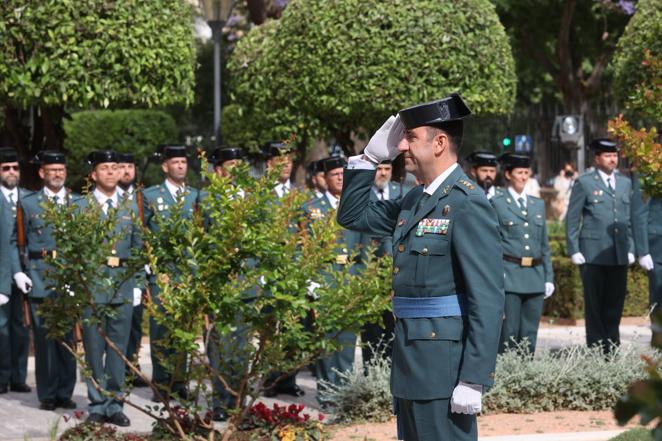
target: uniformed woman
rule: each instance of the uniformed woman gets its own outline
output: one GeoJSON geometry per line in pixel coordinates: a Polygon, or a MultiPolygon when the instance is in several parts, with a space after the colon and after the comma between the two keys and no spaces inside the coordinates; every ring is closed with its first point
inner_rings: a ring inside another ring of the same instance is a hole
{"type": "Polygon", "coordinates": [[[499,158],[501,162],[508,189],[490,200],[496,212],[499,222],[504,264],[506,300],[500,346],[500,353],[508,347],[525,341],[530,353],[534,352],[536,343],[538,327],[544,300],[554,293],[553,274],[545,219],[545,206],[543,200],[526,194],[524,190],[530,175],[530,160],[528,156],[506,153],[499,158]]]}

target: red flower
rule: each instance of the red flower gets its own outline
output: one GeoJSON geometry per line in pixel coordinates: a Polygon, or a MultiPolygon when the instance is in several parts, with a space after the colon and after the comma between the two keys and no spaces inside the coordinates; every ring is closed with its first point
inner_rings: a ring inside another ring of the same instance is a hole
{"type": "Polygon", "coordinates": [[[325,417],[325,415],[321,413],[318,416],[318,418],[320,422],[324,421],[325,417]]]}

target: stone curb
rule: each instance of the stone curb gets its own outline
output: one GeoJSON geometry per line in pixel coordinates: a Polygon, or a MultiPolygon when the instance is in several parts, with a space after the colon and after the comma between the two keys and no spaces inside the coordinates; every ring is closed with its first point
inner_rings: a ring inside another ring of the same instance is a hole
{"type": "Polygon", "coordinates": [[[628,429],[618,429],[620,430],[604,431],[582,432],[552,433],[548,434],[509,435],[501,436],[493,436],[479,437],[479,441],[606,441],[626,431],[628,429]]]}

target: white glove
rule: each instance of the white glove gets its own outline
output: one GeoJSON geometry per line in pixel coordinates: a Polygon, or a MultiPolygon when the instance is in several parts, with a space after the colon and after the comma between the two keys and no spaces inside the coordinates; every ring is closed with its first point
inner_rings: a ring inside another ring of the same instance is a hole
{"type": "Polygon", "coordinates": [[[451,412],[462,414],[478,414],[481,410],[482,385],[471,384],[460,381],[454,390],[451,399],[451,412]]]}
{"type": "Polygon", "coordinates": [[[650,271],[654,268],[654,264],[652,258],[650,254],[647,254],[647,255],[640,257],[638,261],[640,266],[646,271],[650,271]]]}
{"type": "Polygon", "coordinates": [[[579,252],[572,255],[571,258],[572,263],[576,265],[582,265],[586,262],[584,257],[582,253],[579,252]]]}
{"type": "Polygon", "coordinates": [[[307,291],[308,295],[312,298],[316,300],[319,299],[319,296],[315,294],[316,289],[320,287],[321,286],[320,284],[313,281],[312,281],[308,283],[307,291]]]}
{"type": "Polygon", "coordinates": [[[65,292],[70,296],[73,297],[75,294],[71,289],[70,285],[66,284],[65,283],[64,288],[65,292]]]}
{"type": "Polygon", "coordinates": [[[149,265],[147,264],[145,264],[144,267],[144,269],[147,275],[151,275],[152,273],[149,265]]]}
{"type": "Polygon", "coordinates": [[[4,305],[9,302],[9,298],[8,296],[4,294],[0,294],[0,306],[4,305]]]}
{"type": "Polygon", "coordinates": [[[555,288],[555,286],[553,283],[547,282],[545,284],[545,292],[544,299],[551,297],[554,292],[555,288]]]}
{"type": "Polygon", "coordinates": [[[395,158],[399,155],[398,145],[404,136],[405,127],[400,120],[399,115],[395,116],[391,115],[371,138],[364,150],[364,155],[374,163],[378,164],[385,160],[391,160],[395,158]]]}
{"type": "Polygon", "coordinates": [[[142,298],[142,291],[138,288],[133,288],[133,297],[132,306],[135,307],[141,304],[142,298]]]}
{"type": "Polygon", "coordinates": [[[635,257],[634,254],[630,253],[628,253],[628,265],[632,265],[635,261],[635,257]]]}
{"type": "Polygon", "coordinates": [[[30,278],[26,274],[22,272],[18,272],[13,275],[13,277],[17,287],[25,294],[29,292],[32,287],[32,282],[30,278]]]}

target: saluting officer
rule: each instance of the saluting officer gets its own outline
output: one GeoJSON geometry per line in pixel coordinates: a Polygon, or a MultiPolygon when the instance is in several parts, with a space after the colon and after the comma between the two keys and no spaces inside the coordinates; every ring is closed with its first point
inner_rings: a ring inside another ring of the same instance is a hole
{"type": "MultiPolygon", "coordinates": [[[[19,187],[20,175],[20,170],[17,151],[11,147],[2,147],[0,151],[0,189],[4,197],[0,197],[0,209],[4,215],[0,229],[1,252],[4,266],[0,271],[0,283],[10,283],[10,289],[0,288],[0,297],[0,344],[0,394],[10,390],[14,392],[28,393],[32,390],[26,383],[28,355],[29,349],[29,326],[23,322],[24,294],[13,284],[10,257],[17,255],[16,247],[11,245],[11,237],[14,227],[18,200],[30,193],[26,190],[19,187]],[[9,297],[5,305],[3,297],[9,297]]],[[[15,271],[20,271],[19,262],[11,261],[16,265],[15,271]]]]}
{"type": "Polygon", "coordinates": [[[600,344],[606,353],[610,352],[612,345],[620,344],[619,326],[623,310],[626,291],[628,265],[634,262],[634,247],[631,232],[630,214],[631,183],[629,179],[615,172],[618,161],[618,149],[616,143],[608,139],[595,139],[589,144],[594,153],[595,170],[581,175],[573,186],[566,218],[566,233],[568,253],[573,263],[580,266],[584,293],[586,337],[588,346],[600,344]]]}
{"type": "MultiPolygon", "coordinates": [[[[322,198],[312,198],[304,207],[305,216],[312,221],[328,216],[334,215],[338,205],[343,186],[343,169],[346,164],[345,158],[340,157],[330,157],[323,161],[327,190],[322,198]]],[[[319,393],[325,389],[320,381],[325,381],[334,385],[341,385],[341,378],[339,374],[352,370],[354,361],[356,341],[356,336],[353,332],[343,331],[338,335],[337,340],[342,346],[341,350],[328,355],[318,360],[316,372],[318,394],[317,399],[322,404],[326,404],[319,393]]],[[[343,229],[337,239],[338,247],[336,260],[333,266],[335,271],[342,271],[343,266],[350,264],[350,254],[358,252],[361,242],[361,234],[355,231],[343,229]]],[[[351,269],[352,274],[356,274],[360,267],[356,262],[351,269]]]]}
{"type": "MultiPolygon", "coordinates": [[[[16,228],[11,240],[23,258],[22,266],[16,263],[11,266],[18,269],[13,276],[18,288],[29,297],[34,337],[35,361],[35,372],[38,398],[41,410],[52,410],[56,408],[75,409],[76,403],[71,399],[76,381],[76,359],[60,342],[47,338],[48,330],[44,320],[37,312],[46,298],[62,294],[54,291],[47,276],[50,267],[43,259],[48,255],[57,259],[57,247],[52,234],[52,225],[46,225],[42,217],[44,203],[70,204],[73,196],[64,186],[67,174],[65,154],[57,151],[41,151],[35,158],[35,162],[39,164],[39,175],[44,183],[43,189],[19,199],[16,228]]],[[[73,344],[73,337],[71,333],[64,338],[68,343],[73,344]]],[[[19,256],[15,254],[14,261],[19,262],[19,256]]]]}
{"type": "MultiPolygon", "coordinates": [[[[101,271],[101,277],[109,279],[116,285],[109,287],[100,284],[95,287],[93,301],[95,308],[104,307],[107,313],[90,324],[83,325],[83,341],[85,352],[85,358],[93,379],[86,379],[89,403],[89,415],[86,422],[95,423],[107,422],[119,426],[125,427],[130,425],[130,421],[123,411],[122,395],[124,390],[125,364],[122,355],[126,353],[131,327],[133,305],[139,304],[141,299],[141,290],[136,283],[136,276],[127,274],[126,263],[133,252],[141,250],[142,244],[140,227],[134,221],[138,216],[138,210],[135,201],[121,198],[117,190],[117,185],[120,179],[119,160],[117,153],[109,150],[91,152],[86,159],[92,170],[90,176],[94,184],[93,192],[76,200],[75,204],[82,210],[98,210],[101,218],[115,218],[116,224],[111,238],[112,249],[107,258],[106,265],[101,271]],[[120,350],[119,354],[105,342],[103,334],[120,350]],[[94,381],[102,390],[98,391],[94,381]]],[[[92,307],[88,306],[82,315],[87,319],[96,317],[92,307]]]]}
{"type": "MultiPolygon", "coordinates": [[[[143,192],[143,210],[146,227],[155,232],[159,232],[157,217],[166,218],[170,216],[172,207],[178,203],[182,203],[182,215],[186,218],[192,218],[200,197],[198,190],[185,184],[188,170],[188,157],[186,145],[160,145],[157,150],[157,154],[162,160],[161,167],[165,177],[164,183],[147,188],[143,192]]],[[[152,378],[153,382],[163,390],[184,399],[189,395],[186,385],[181,381],[187,370],[187,360],[183,359],[176,366],[177,372],[168,372],[160,361],[175,356],[174,350],[165,348],[160,343],[167,338],[167,329],[150,316],[150,342],[153,371],[152,378]]],[[[160,292],[155,274],[150,274],[148,280],[152,298],[157,307],[161,308],[160,292]]],[[[153,400],[158,402],[156,395],[153,400]]],[[[166,231],[159,234],[167,234],[166,231]]]]}
{"type": "Polygon", "coordinates": [[[363,156],[351,158],[345,174],[345,183],[337,217],[340,224],[347,228],[377,235],[392,235],[394,247],[393,290],[393,311],[396,318],[392,363],[391,390],[395,400],[399,440],[477,440],[476,413],[480,412],[483,388],[492,385],[504,304],[503,273],[502,254],[496,217],[482,190],[466,177],[457,162],[463,131],[463,119],[471,112],[457,93],[443,99],[400,110],[398,117],[391,116],[370,140],[363,156]],[[377,164],[386,159],[393,159],[400,153],[404,154],[405,168],[424,184],[408,192],[401,201],[370,201],[370,192],[377,164]]]}
{"type": "MultiPolygon", "coordinates": [[[[375,323],[368,323],[364,325],[361,334],[363,363],[366,367],[377,353],[390,360],[392,349],[392,343],[395,321],[391,309],[382,312],[382,326],[375,323]]],[[[391,181],[393,169],[392,161],[386,159],[377,166],[375,178],[370,196],[372,201],[383,200],[400,200],[403,196],[402,184],[391,181]]],[[[375,247],[374,253],[375,257],[382,257],[386,255],[392,255],[393,242],[391,236],[374,236],[367,234],[361,234],[361,241],[364,248],[371,246],[375,247]]]]}
{"type": "Polygon", "coordinates": [[[476,182],[485,192],[487,199],[491,199],[497,194],[502,194],[503,192],[495,185],[497,173],[497,158],[493,153],[485,151],[475,151],[466,157],[466,159],[471,165],[471,173],[476,182]]]}
{"type": "Polygon", "coordinates": [[[633,233],[636,253],[640,266],[647,271],[649,282],[649,293],[650,305],[654,307],[654,314],[659,310],[662,299],[662,200],[659,196],[653,197],[644,197],[639,180],[634,178],[633,179],[632,222],[633,233]]]}
{"type": "Polygon", "coordinates": [[[516,154],[506,153],[499,158],[503,166],[505,179],[508,183],[506,192],[495,196],[490,200],[499,221],[505,273],[505,318],[502,328],[500,349],[502,353],[508,345],[519,345],[526,339],[529,353],[533,354],[535,350],[538,328],[543,306],[543,301],[554,293],[553,273],[546,224],[544,200],[526,194],[525,188],[530,175],[530,157],[516,154]]]}

